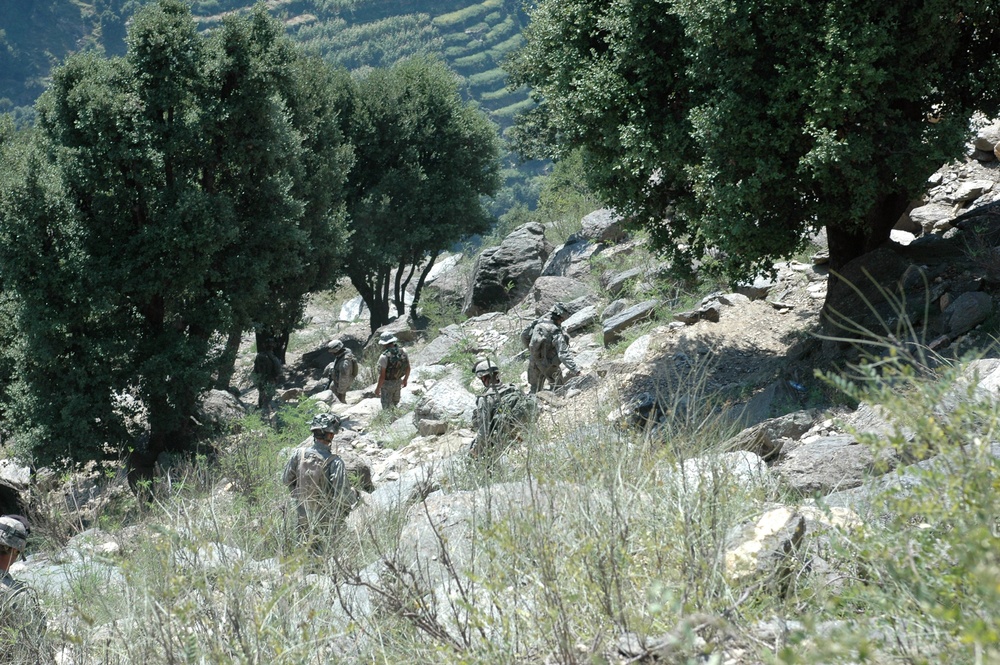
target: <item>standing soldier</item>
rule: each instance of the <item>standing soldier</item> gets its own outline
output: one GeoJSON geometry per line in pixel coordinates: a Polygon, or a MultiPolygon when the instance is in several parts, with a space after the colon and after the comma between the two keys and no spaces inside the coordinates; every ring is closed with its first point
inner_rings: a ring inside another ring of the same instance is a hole
{"type": "Polygon", "coordinates": [[[521,431],[534,419],[535,413],[534,397],[526,394],[512,384],[502,384],[498,367],[489,358],[479,357],[472,369],[486,389],[476,397],[476,406],[473,416],[476,434],[470,446],[470,454],[475,457],[485,457],[500,452],[513,442],[521,439],[521,431]]]}
{"type": "Polygon", "coordinates": [[[401,388],[407,386],[410,370],[410,364],[406,352],[398,346],[396,337],[391,333],[382,334],[379,344],[384,349],[378,360],[379,370],[379,377],[375,392],[375,397],[381,397],[382,410],[393,408],[399,404],[401,397],[401,388]]]}
{"type": "Polygon", "coordinates": [[[296,504],[300,534],[310,542],[314,552],[321,553],[321,536],[329,537],[332,527],[347,514],[357,499],[357,494],[348,484],[343,460],[331,450],[332,442],[341,425],[339,418],[330,412],[314,416],[310,428],[314,437],[311,442],[295,450],[285,467],[282,480],[289,489],[296,504]]]}
{"type": "Polygon", "coordinates": [[[568,317],[569,313],[565,305],[557,302],[549,312],[547,317],[536,320],[521,333],[522,344],[529,351],[528,366],[528,382],[532,393],[542,390],[547,380],[553,389],[561,385],[564,377],[560,369],[560,364],[565,365],[569,373],[567,377],[579,375],[579,371],[569,347],[569,338],[561,327],[562,322],[568,317]]]}
{"type": "Polygon", "coordinates": [[[336,359],[327,365],[323,373],[323,377],[329,379],[328,387],[341,403],[346,403],[346,393],[359,372],[358,364],[352,352],[346,348],[342,341],[338,339],[334,339],[329,343],[328,347],[336,359]]]}
{"type": "Polygon", "coordinates": [[[14,579],[9,572],[10,567],[20,558],[26,548],[28,536],[28,528],[22,518],[9,515],[0,517],[0,662],[33,664],[53,661],[52,654],[45,637],[46,621],[33,590],[25,584],[14,579]]]}

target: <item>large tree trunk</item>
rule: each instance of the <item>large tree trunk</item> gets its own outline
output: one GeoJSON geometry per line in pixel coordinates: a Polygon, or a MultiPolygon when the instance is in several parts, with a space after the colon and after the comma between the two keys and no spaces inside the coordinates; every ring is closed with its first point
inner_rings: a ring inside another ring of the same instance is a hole
{"type": "Polygon", "coordinates": [[[225,348],[219,362],[217,377],[215,383],[215,388],[219,390],[227,390],[230,386],[231,381],[235,370],[235,364],[242,336],[242,329],[235,328],[229,332],[225,348]]]}
{"type": "MultiPolygon", "coordinates": [[[[844,270],[850,262],[879,248],[889,240],[891,230],[908,206],[909,198],[901,193],[894,193],[882,197],[870,210],[862,227],[846,228],[842,225],[827,225],[827,235],[830,258],[827,294],[821,313],[821,322],[828,333],[843,336],[852,325],[864,323],[871,307],[877,307],[884,298],[883,289],[892,289],[892,283],[898,276],[893,270],[899,270],[901,259],[891,260],[898,256],[893,253],[875,260],[875,264],[844,270]],[[867,278],[862,278],[858,271],[862,269],[867,278]],[[875,271],[876,265],[882,272],[875,271]],[[877,283],[869,284],[873,280],[877,283]]],[[[854,336],[857,330],[849,331],[849,336],[854,336]]]]}
{"type": "Polygon", "coordinates": [[[871,209],[866,216],[863,228],[847,228],[842,225],[830,224],[826,226],[830,258],[830,267],[832,271],[837,271],[852,260],[877,248],[889,240],[890,232],[906,209],[909,203],[909,197],[902,193],[898,192],[883,196],[871,209]]]}
{"type": "Polygon", "coordinates": [[[439,255],[441,250],[436,250],[431,254],[427,263],[419,276],[415,287],[413,300],[411,306],[411,312],[410,317],[412,321],[417,322],[417,309],[424,284],[439,255]]]}
{"type": "Polygon", "coordinates": [[[347,275],[369,309],[370,315],[370,328],[372,332],[389,322],[388,277],[388,269],[383,274],[381,270],[372,283],[368,282],[364,277],[352,274],[347,275]]]}

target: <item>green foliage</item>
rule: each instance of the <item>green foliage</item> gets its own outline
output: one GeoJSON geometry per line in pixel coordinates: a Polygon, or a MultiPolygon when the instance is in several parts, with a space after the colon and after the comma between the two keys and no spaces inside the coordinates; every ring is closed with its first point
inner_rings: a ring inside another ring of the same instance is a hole
{"type": "Polygon", "coordinates": [[[456,68],[461,69],[477,68],[481,67],[489,62],[489,57],[487,53],[482,51],[468,56],[460,57],[454,60],[453,64],[456,68]]]}
{"type": "Polygon", "coordinates": [[[443,44],[439,34],[433,27],[427,14],[410,14],[359,24],[348,24],[343,18],[302,27],[296,33],[296,40],[301,42],[307,47],[323,55],[326,60],[336,65],[352,69],[375,67],[383,68],[413,57],[424,56],[440,52],[443,44]]]}
{"type": "MultiPolygon", "coordinates": [[[[365,157],[350,174],[348,204],[352,233],[345,271],[370,309],[372,330],[389,321],[390,297],[399,315],[403,313],[403,292],[419,265],[467,236],[487,230],[490,221],[479,197],[493,195],[499,186],[499,145],[495,127],[472,105],[461,101],[453,74],[440,63],[417,59],[384,71],[373,71],[357,82],[357,102],[348,133],[359,154],[365,157]],[[390,274],[395,268],[397,279],[390,285],[390,274]]],[[[419,296],[426,269],[418,275],[415,295],[419,296]]]]}
{"type": "Polygon", "coordinates": [[[1000,59],[1000,32],[994,28],[999,5],[993,0],[971,6],[957,1],[837,3],[678,0],[664,5],[621,0],[544,0],[533,7],[524,45],[509,64],[514,83],[530,85],[543,105],[538,114],[526,116],[521,144],[533,155],[544,145],[556,156],[582,146],[593,188],[607,202],[647,227],[657,245],[680,264],[700,258],[709,248],[721,248],[720,269],[732,279],[770,270],[775,260],[793,254],[815,227],[826,226],[834,268],[882,242],[905,207],[939,165],[961,154],[972,110],[996,116],[1000,94],[983,83],[1000,59]],[[933,125],[926,120],[938,108],[948,109],[945,119],[933,125]]]}
{"type": "Polygon", "coordinates": [[[502,6],[504,0],[486,0],[478,4],[474,4],[459,10],[446,14],[440,15],[434,18],[434,25],[439,28],[444,29],[452,29],[470,22],[486,14],[492,9],[502,6]]]}
{"type": "MultiPolygon", "coordinates": [[[[927,462],[900,468],[871,496],[871,515],[879,521],[856,535],[846,556],[856,564],[861,576],[848,589],[827,601],[848,614],[860,606],[873,616],[884,616],[896,639],[891,652],[911,662],[988,662],[1000,655],[996,650],[1000,599],[995,581],[1000,570],[998,516],[1000,512],[1000,466],[995,451],[1000,414],[995,397],[979,388],[979,376],[973,375],[964,363],[942,364],[939,358],[892,348],[885,356],[858,365],[852,378],[826,375],[826,379],[853,399],[878,404],[893,425],[892,433],[882,436],[860,434],[861,441],[872,447],[878,458],[927,462]]],[[[819,649],[829,646],[820,641],[819,649]]]]}
{"type": "Polygon", "coordinates": [[[496,68],[486,71],[477,73],[468,77],[469,84],[474,88],[484,88],[491,87],[495,84],[502,81],[505,75],[502,69],[496,68]]]}
{"type": "Polygon", "coordinates": [[[502,118],[510,118],[526,111],[534,106],[534,102],[530,99],[526,99],[499,109],[496,109],[492,112],[494,116],[502,118]]]}
{"type": "Polygon", "coordinates": [[[121,457],[134,434],[140,410],[150,431],[149,453],[186,445],[197,395],[209,386],[218,361],[215,336],[260,325],[279,328],[296,319],[304,292],[332,278],[342,214],[340,188],[349,155],[341,146],[332,76],[316,63],[305,63],[263,11],[225,21],[221,30],[202,38],[184,3],[164,0],[139,13],[132,22],[125,57],[74,56],[55,72],[52,86],[39,103],[40,130],[4,147],[5,178],[0,193],[0,270],[18,308],[16,314],[23,345],[18,354],[18,388],[5,410],[17,429],[18,441],[44,463],[121,457]]]}

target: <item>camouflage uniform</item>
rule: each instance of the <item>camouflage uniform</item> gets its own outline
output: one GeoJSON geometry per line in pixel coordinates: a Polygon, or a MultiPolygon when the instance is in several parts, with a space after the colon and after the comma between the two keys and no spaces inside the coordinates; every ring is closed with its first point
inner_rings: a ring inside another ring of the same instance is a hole
{"type": "MultiPolygon", "coordinates": [[[[356,491],[348,486],[344,462],[339,456],[333,453],[329,443],[315,437],[310,443],[295,450],[285,466],[282,481],[289,489],[296,505],[299,533],[312,541],[313,547],[317,550],[320,537],[330,532],[349,511],[357,499],[356,491]]],[[[326,416],[333,418],[330,414],[320,414],[314,421],[314,433],[317,421],[326,416]]],[[[335,424],[339,430],[339,419],[335,424]]]]}
{"type": "Polygon", "coordinates": [[[390,337],[379,343],[386,347],[379,359],[378,364],[380,373],[385,372],[385,379],[381,382],[380,393],[381,404],[383,411],[399,404],[401,397],[401,389],[409,373],[410,367],[408,357],[405,351],[397,345],[394,337],[390,337]],[[393,356],[397,357],[396,362],[390,363],[393,356]],[[394,364],[399,365],[396,367],[390,366],[394,364]]]}
{"type": "Polygon", "coordinates": [[[358,364],[352,352],[341,345],[339,353],[335,355],[335,360],[327,365],[323,373],[323,377],[329,379],[328,387],[341,403],[346,403],[346,394],[358,373],[358,364]]]}
{"type": "Polygon", "coordinates": [[[569,347],[569,337],[558,324],[549,319],[538,319],[522,333],[522,344],[529,349],[528,372],[528,382],[532,393],[544,388],[547,380],[553,389],[563,384],[563,376],[559,366],[561,362],[573,374],[579,371],[569,347]],[[547,342],[535,353],[530,351],[531,338],[536,335],[543,335],[547,342]]]}
{"type": "Polygon", "coordinates": [[[473,419],[476,430],[476,435],[470,447],[470,451],[474,456],[478,456],[501,451],[514,442],[520,440],[522,431],[533,421],[535,414],[534,396],[526,395],[513,384],[490,386],[484,392],[477,396],[473,419]]]}
{"type": "MultiPolygon", "coordinates": [[[[52,649],[45,635],[46,620],[34,591],[25,584],[14,579],[4,568],[0,573],[0,662],[22,664],[52,663],[53,659],[52,649]]],[[[0,546],[5,557],[13,552],[16,557],[25,550],[27,539],[27,528],[19,521],[10,516],[0,517],[0,546]]]]}

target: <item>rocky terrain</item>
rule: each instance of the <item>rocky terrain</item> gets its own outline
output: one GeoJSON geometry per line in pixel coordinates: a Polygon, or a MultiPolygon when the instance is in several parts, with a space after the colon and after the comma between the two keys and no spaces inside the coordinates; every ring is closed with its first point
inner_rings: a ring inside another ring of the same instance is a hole
{"type": "MultiPolygon", "coordinates": [[[[663,267],[641,238],[628,235],[613,212],[601,209],[582,220],[580,232],[554,247],[540,224],[526,224],[474,259],[456,255],[442,259],[433,271],[424,297],[456,315],[454,324],[417,328],[403,316],[387,326],[408,351],[414,368],[396,417],[383,416],[374,393],[374,342],[358,300],[326,294],[310,303],[306,326],[297,334],[287,360],[279,402],[311,402],[342,417],[345,427],[335,444],[366,492],[347,524],[360,533],[376,514],[404,510],[400,556],[423,571],[425,585],[441,599],[463,580],[476,508],[490,490],[494,514],[507,514],[531,499],[530,483],[499,484],[478,490],[454,490],[450,480],[465,464],[475,397],[471,359],[484,353],[499,362],[505,379],[526,387],[525,362],[517,337],[524,326],[558,301],[567,302],[574,314],[564,325],[582,373],[558,391],[540,393],[540,442],[556,447],[581,428],[611,432],[637,426],[653,437],[709,400],[726,436],[718,445],[735,477],[778,485],[793,496],[819,498],[826,507],[768,505],[729,538],[724,564],[734,579],[778,566],[790,546],[819,548],[824,531],[862,520],[873,475],[886,473],[907,460],[878,460],[858,432],[889,432],[898,427],[873,406],[839,398],[814,372],[846,367],[865,346],[877,356],[890,348],[948,359],[976,349],[993,356],[1000,263],[996,250],[1000,169],[993,152],[1000,139],[1000,125],[984,125],[965,162],[945,166],[930,179],[927,195],[898,224],[891,244],[844,268],[858,288],[830,295],[828,309],[839,326],[820,321],[829,279],[821,235],[806,255],[775,267],[775,274],[737,288],[695,295],[659,279],[663,267]],[[326,344],[339,337],[362,359],[363,371],[344,405],[325,389],[320,373],[331,359],[326,344]],[[439,558],[442,534],[448,543],[448,565],[439,558]]],[[[78,480],[67,492],[80,530],[61,555],[37,554],[13,571],[56,599],[85,552],[102,552],[106,575],[119,579],[114,556],[122,543],[94,528],[114,486],[98,477],[78,480]]],[[[236,420],[257,400],[248,378],[252,357],[248,338],[237,375],[241,395],[219,391],[206,396],[204,421],[236,420]]],[[[31,509],[35,479],[11,459],[0,462],[0,488],[9,512],[31,509]]],[[[624,634],[602,647],[619,663],[657,654],[657,640],[624,634]]],[[[982,358],[973,364],[982,389],[996,391],[997,361],[982,358]]],[[[367,586],[359,585],[347,613],[353,616],[370,612],[367,586]]],[[[734,640],[724,650],[725,663],[747,662],[747,643],[734,640]]],[[[755,628],[758,640],[769,641],[778,629],[765,622],[755,628]]],[[[699,458],[684,461],[680,474],[699,477],[699,458]]],[[[275,574],[276,562],[260,562],[261,575],[275,574]]],[[[572,498],[551,488],[553,506],[572,498]]],[[[376,579],[386,571],[375,564],[365,573],[376,579]]],[[[526,452],[516,447],[507,454],[514,459],[526,452]]],[[[210,547],[203,556],[224,556],[210,547]]],[[[441,620],[447,628],[461,617],[441,620]]]]}

